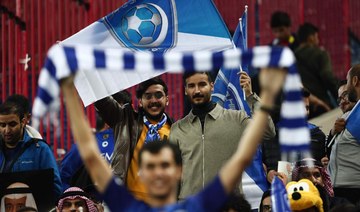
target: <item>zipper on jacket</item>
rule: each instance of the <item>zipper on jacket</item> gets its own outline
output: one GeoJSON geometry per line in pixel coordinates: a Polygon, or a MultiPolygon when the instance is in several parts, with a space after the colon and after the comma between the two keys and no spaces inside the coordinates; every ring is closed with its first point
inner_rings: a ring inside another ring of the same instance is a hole
{"type": "Polygon", "coordinates": [[[204,158],[205,153],[204,150],[205,152],[204,145],[204,132],[202,135],[202,179],[203,177],[202,184],[203,189],[205,186],[205,156],[204,158]]]}

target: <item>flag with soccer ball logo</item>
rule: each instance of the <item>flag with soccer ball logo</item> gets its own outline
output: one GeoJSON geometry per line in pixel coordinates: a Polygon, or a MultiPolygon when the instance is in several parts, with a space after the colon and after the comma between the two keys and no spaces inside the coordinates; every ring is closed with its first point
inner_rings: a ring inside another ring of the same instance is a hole
{"type": "MultiPolygon", "coordinates": [[[[89,45],[89,48],[104,49],[111,55],[111,49],[118,48],[124,48],[125,51],[150,51],[156,54],[162,54],[169,51],[176,52],[192,52],[202,50],[208,50],[218,52],[232,47],[230,35],[225,25],[214,4],[211,0],[198,0],[189,2],[182,0],[130,0],[116,10],[85,28],[62,42],[61,45],[68,46],[89,45]]],[[[144,71],[140,73],[117,71],[119,72],[93,72],[86,70],[79,70],[75,82],[76,87],[81,98],[85,106],[86,106],[100,99],[137,84],[150,78],[164,73],[164,71],[144,71]]],[[[114,64],[104,64],[104,69],[110,68],[114,64]]],[[[81,57],[81,52],[75,52],[75,57],[81,57]]],[[[87,63],[94,63],[97,61],[87,61],[87,63]]],[[[96,57],[104,57],[104,55],[96,55],[96,57]]]]}

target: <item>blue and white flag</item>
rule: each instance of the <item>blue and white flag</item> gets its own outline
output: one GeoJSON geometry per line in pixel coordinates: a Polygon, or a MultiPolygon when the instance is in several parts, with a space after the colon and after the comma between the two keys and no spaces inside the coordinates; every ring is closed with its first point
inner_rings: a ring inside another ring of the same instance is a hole
{"type": "MultiPolygon", "coordinates": [[[[251,111],[245,99],[244,93],[239,81],[239,72],[243,71],[247,72],[248,66],[245,62],[240,67],[235,69],[220,69],[214,84],[214,91],[212,95],[212,100],[224,106],[224,108],[238,110],[244,110],[251,117],[251,111]]],[[[251,205],[252,209],[257,209],[260,203],[262,195],[269,188],[262,162],[262,153],[260,145],[251,164],[247,168],[243,174],[242,179],[242,186],[246,199],[251,205]]],[[[234,34],[233,39],[234,45],[242,50],[247,50],[247,6],[245,6],[245,11],[240,19],[234,34]]]]}
{"type": "MultiPolygon", "coordinates": [[[[220,69],[215,81],[214,86],[214,90],[212,94],[212,100],[220,104],[225,108],[237,110],[244,110],[251,117],[251,111],[245,100],[244,93],[240,85],[238,72],[243,71],[247,71],[247,67],[246,62],[243,61],[241,66],[234,69],[220,69]],[[242,68],[246,66],[246,69],[242,68]]],[[[247,32],[247,6],[245,6],[245,10],[238,24],[234,34],[233,41],[234,46],[244,51],[247,49],[247,35],[243,35],[247,32]]]]}
{"type": "Polygon", "coordinates": [[[291,212],[289,199],[288,198],[287,192],[283,183],[276,175],[273,179],[271,186],[271,193],[272,211],[275,212],[291,212]]]}
{"type": "Polygon", "coordinates": [[[252,163],[248,166],[242,176],[242,186],[244,195],[246,199],[250,204],[252,209],[256,209],[259,207],[261,200],[262,195],[265,191],[269,189],[269,186],[266,177],[266,173],[265,173],[262,161],[262,152],[260,146],[257,150],[256,154],[253,158],[253,159],[252,163]]]}
{"type": "MultiPolygon", "coordinates": [[[[213,2],[209,0],[199,0],[190,2],[181,0],[130,0],[118,9],[90,25],[74,35],[63,41],[60,45],[69,46],[87,45],[91,48],[102,49],[106,49],[121,48],[128,51],[151,51],[155,54],[161,54],[168,51],[175,52],[192,52],[202,50],[206,50],[218,52],[232,47],[230,35],[227,29],[213,2]]],[[[79,94],[85,106],[119,91],[135,85],[152,77],[162,74],[164,72],[159,72],[145,71],[140,74],[136,74],[128,72],[111,74],[105,72],[91,73],[82,70],[78,70],[82,73],[78,74],[75,84],[79,94]]],[[[88,61],[93,64],[96,61],[88,61]]],[[[98,57],[103,57],[103,55],[98,55],[98,57]]],[[[112,64],[103,64],[106,66],[112,64]]]]}
{"type": "Polygon", "coordinates": [[[346,124],[346,128],[357,141],[359,144],[360,142],[360,106],[360,102],[359,100],[351,111],[347,119],[346,124]]]}

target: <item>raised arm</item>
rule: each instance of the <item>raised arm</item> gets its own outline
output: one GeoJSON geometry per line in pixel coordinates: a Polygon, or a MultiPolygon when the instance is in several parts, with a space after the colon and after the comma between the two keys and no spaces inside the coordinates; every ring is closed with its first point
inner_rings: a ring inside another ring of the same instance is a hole
{"type": "Polygon", "coordinates": [[[112,177],[112,173],[110,167],[103,158],[101,158],[97,143],[95,137],[87,120],[85,116],[84,110],[83,106],[80,101],[76,90],[73,83],[73,77],[69,77],[61,82],[61,86],[65,100],[65,103],[69,118],[70,118],[71,127],[74,138],[77,143],[78,147],[81,157],[90,176],[94,183],[96,183],[98,187],[97,188],[100,193],[104,192],[106,188],[112,177]]]}
{"type": "Polygon", "coordinates": [[[286,72],[284,70],[276,69],[263,69],[260,74],[260,83],[262,88],[261,99],[261,109],[255,112],[252,120],[247,127],[244,134],[241,139],[237,150],[227,163],[221,168],[219,175],[224,188],[227,193],[231,193],[237,184],[242,175],[242,174],[246,167],[250,164],[255,153],[258,145],[261,140],[263,135],[265,131],[268,120],[268,114],[265,109],[273,108],[274,100],[284,81],[286,72]]]}
{"type": "MultiPolygon", "coordinates": [[[[246,101],[251,110],[251,114],[253,114],[255,109],[256,108],[260,106],[261,99],[252,91],[251,79],[249,75],[245,72],[241,71],[243,72],[240,72],[240,85],[243,89],[245,93],[246,99],[246,101]]],[[[265,132],[263,137],[266,139],[271,139],[276,136],[275,127],[273,121],[270,115],[268,115],[268,120],[265,132]]]]}

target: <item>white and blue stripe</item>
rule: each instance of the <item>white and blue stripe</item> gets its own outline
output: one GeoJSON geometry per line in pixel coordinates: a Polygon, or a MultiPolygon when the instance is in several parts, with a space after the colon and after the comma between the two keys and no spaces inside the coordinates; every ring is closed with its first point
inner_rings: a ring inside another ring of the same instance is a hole
{"type": "MultiPolygon", "coordinates": [[[[45,64],[40,74],[38,90],[37,96],[35,100],[32,113],[34,118],[38,119],[44,116],[48,111],[59,111],[59,96],[60,92],[59,83],[60,80],[73,74],[79,73],[78,70],[85,72],[91,72],[95,75],[101,75],[104,82],[108,82],[114,86],[119,86],[119,90],[127,88],[153,76],[159,75],[166,72],[171,73],[180,73],[190,71],[201,71],[224,67],[228,69],[237,68],[242,64],[251,64],[254,68],[271,67],[281,67],[290,69],[284,86],[285,96],[284,106],[281,112],[282,118],[280,132],[280,142],[283,151],[297,150],[308,148],[310,140],[309,132],[305,130],[306,126],[306,122],[300,87],[301,82],[294,65],[295,61],[294,56],[290,49],[286,48],[270,47],[266,46],[253,48],[243,52],[239,49],[232,49],[221,52],[201,51],[191,53],[167,52],[163,54],[159,54],[148,52],[136,52],[124,51],[124,49],[95,49],[89,46],[84,45],[72,46],[66,46],[54,45],[49,51],[45,64]]],[[[75,81],[80,79],[82,74],[77,74],[75,81]]]]}

